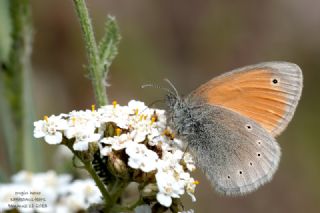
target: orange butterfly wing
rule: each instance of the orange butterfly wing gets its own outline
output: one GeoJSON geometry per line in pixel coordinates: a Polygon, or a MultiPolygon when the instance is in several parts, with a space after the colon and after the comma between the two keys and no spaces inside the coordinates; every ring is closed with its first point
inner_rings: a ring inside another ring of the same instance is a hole
{"type": "Polygon", "coordinates": [[[195,98],[200,97],[210,104],[218,105],[239,113],[252,119],[266,129],[271,135],[276,136],[282,132],[292,118],[298,102],[300,98],[302,89],[302,73],[300,68],[294,64],[286,62],[266,62],[237,69],[217,77],[202,85],[190,95],[195,98]]]}

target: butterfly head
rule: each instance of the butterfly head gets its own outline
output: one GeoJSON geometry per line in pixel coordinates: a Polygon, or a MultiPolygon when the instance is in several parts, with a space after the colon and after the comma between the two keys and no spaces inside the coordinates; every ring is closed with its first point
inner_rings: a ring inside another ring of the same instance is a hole
{"type": "Polygon", "coordinates": [[[167,112],[168,123],[178,135],[182,136],[186,134],[188,134],[192,132],[195,132],[195,126],[197,126],[196,121],[192,118],[190,109],[187,102],[188,102],[186,98],[181,98],[173,85],[170,81],[166,80],[172,88],[172,90],[168,90],[168,92],[165,98],[165,101],[168,107],[167,112]]]}
{"type": "Polygon", "coordinates": [[[165,102],[168,107],[168,111],[171,112],[175,111],[175,109],[180,108],[182,104],[182,100],[178,93],[176,88],[175,87],[168,79],[163,79],[170,85],[171,89],[166,89],[167,93],[165,97],[165,102]]]}
{"type": "Polygon", "coordinates": [[[167,92],[165,96],[165,103],[167,106],[167,113],[168,123],[178,134],[185,131],[183,131],[183,130],[186,125],[191,123],[190,117],[190,111],[185,99],[181,97],[178,93],[178,92],[174,86],[168,79],[164,79],[170,86],[172,88],[164,88],[157,85],[149,84],[143,85],[142,88],[148,87],[152,87],[162,89],[166,91],[167,92]]]}
{"type": "Polygon", "coordinates": [[[178,107],[180,100],[180,98],[174,94],[170,92],[171,93],[167,93],[165,97],[165,102],[167,106],[169,111],[173,111],[174,109],[178,107]]]}

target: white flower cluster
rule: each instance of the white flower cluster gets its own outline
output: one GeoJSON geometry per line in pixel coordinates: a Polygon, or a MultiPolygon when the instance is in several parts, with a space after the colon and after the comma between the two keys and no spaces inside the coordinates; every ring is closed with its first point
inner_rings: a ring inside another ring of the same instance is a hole
{"type": "Polygon", "coordinates": [[[33,173],[25,171],[21,171],[12,177],[12,182],[8,184],[0,184],[0,210],[9,210],[15,208],[21,212],[55,212],[64,213],[77,212],[85,210],[91,205],[102,203],[100,190],[95,185],[94,181],[90,179],[84,180],[78,180],[71,182],[71,175],[57,175],[55,172],[51,171],[44,173],[33,173]]]}
{"type": "Polygon", "coordinates": [[[87,151],[90,143],[98,143],[101,156],[109,156],[111,153],[124,150],[128,157],[128,166],[134,169],[139,169],[145,173],[154,172],[155,176],[156,184],[158,188],[157,199],[160,204],[167,207],[171,206],[172,202],[172,198],[179,198],[186,192],[191,196],[193,201],[195,201],[194,192],[197,182],[190,176],[190,172],[195,169],[194,161],[189,153],[184,153],[175,146],[183,142],[173,137],[172,132],[166,123],[165,110],[148,108],[143,102],[133,100],[128,103],[128,106],[120,106],[115,102],[111,105],[104,106],[96,110],[95,109],[83,111],[73,111],[68,114],[63,114],[56,116],[52,115],[34,123],[34,137],[39,138],[43,137],[46,142],[50,144],[58,144],[62,142],[63,138],[70,139],[74,139],[73,149],[79,151],[87,151]],[[114,136],[105,137],[105,133],[110,123],[114,123],[116,127],[114,136]]]}

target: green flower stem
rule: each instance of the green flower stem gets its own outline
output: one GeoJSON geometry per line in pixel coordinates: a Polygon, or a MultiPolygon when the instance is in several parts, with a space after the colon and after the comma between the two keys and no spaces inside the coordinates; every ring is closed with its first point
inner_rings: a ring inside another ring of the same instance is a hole
{"type": "Polygon", "coordinates": [[[103,196],[106,204],[105,209],[108,209],[112,207],[114,203],[113,199],[112,198],[106,188],[104,184],[96,173],[93,167],[92,166],[91,162],[84,162],[83,160],[84,165],[86,169],[89,173],[95,182],[96,184],[103,196]]]}
{"type": "Polygon", "coordinates": [[[98,106],[102,106],[107,104],[108,100],[105,87],[106,87],[105,83],[104,62],[100,60],[99,55],[98,47],[96,42],[92,25],[91,20],[89,16],[88,10],[85,3],[85,0],[73,0],[76,10],[80,23],[83,34],[88,60],[88,67],[89,73],[92,83],[96,101],[98,106]]]}
{"type": "Polygon", "coordinates": [[[65,139],[62,143],[66,145],[78,159],[82,162],[84,167],[88,172],[95,182],[101,193],[105,201],[104,212],[120,212],[124,210],[125,209],[130,210],[137,205],[141,203],[142,200],[140,199],[135,203],[131,205],[128,207],[124,207],[116,203],[121,196],[126,188],[128,184],[128,181],[123,179],[117,178],[111,189],[108,191],[104,184],[99,177],[93,167],[91,161],[86,158],[89,157],[82,154],[84,153],[80,153],[74,150],[72,146],[74,142],[66,140],[65,139]]]}
{"type": "Polygon", "coordinates": [[[126,188],[128,184],[129,183],[125,180],[117,178],[116,182],[115,182],[111,192],[113,200],[115,201],[113,202],[116,202],[126,188]]]}
{"type": "Polygon", "coordinates": [[[65,140],[62,143],[66,145],[77,158],[83,163],[84,167],[88,172],[95,182],[101,193],[105,201],[105,212],[109,212],[109,209],[114,205],[114,201],[111,196],[104,184],[99,177],[93,167],[91,163],[91,161],[87,160],[81,155],[73,149],[73,143],[74,142],[63,139],[65,140]]]}

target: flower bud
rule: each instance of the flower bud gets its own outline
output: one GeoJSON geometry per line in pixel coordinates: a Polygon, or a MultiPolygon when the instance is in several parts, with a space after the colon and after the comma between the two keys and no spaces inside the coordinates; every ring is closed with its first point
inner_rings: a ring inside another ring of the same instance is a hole
{"type": "Polygon", "coordinates": [[[116,176],[127,179],[129,177],[128,168],[125,162],[116,154],[112,152],[111,152],[108,157],[108,166],[113,174],[116,176]]]}
{"type": "Polygon", "coordinates": [[[147,184],[142,190],[141,193],[142,197],[151,197],[156,195],[158,191],[158,188],[156,184],[154,183],[149,183],[151,184],[147,184]]]}

